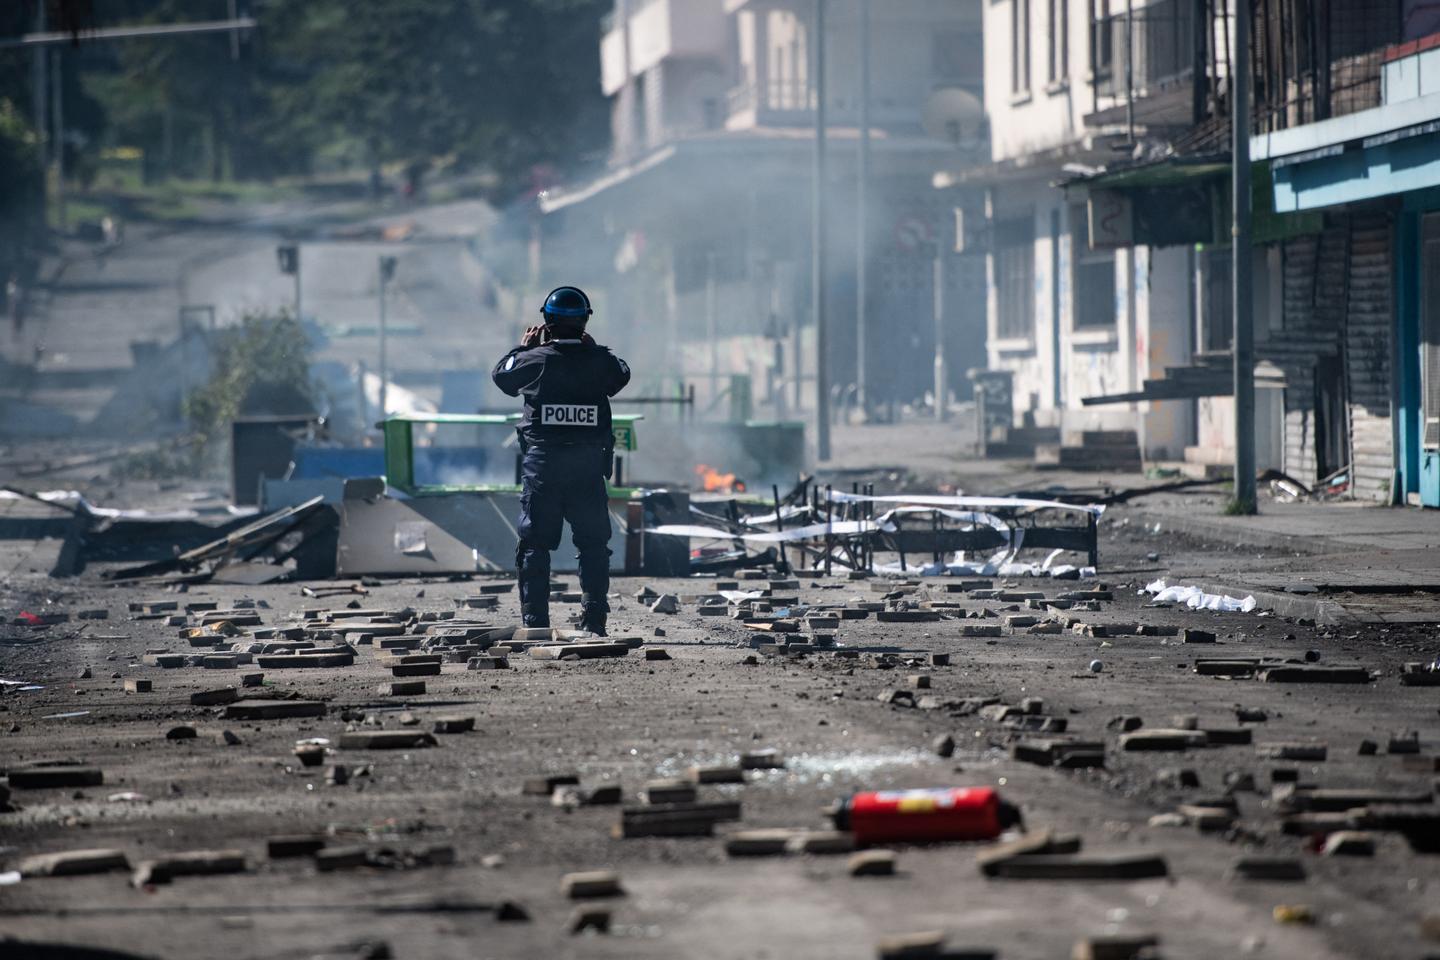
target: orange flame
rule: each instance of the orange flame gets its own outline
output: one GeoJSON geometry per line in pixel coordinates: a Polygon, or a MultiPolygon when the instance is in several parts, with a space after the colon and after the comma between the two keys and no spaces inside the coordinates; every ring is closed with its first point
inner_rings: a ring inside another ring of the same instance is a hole
{"type": "Polygon", "coordinates": [[[735,473],[722,473],[707,464],[698,464],[695,468],[695,474],[700,478],[704,492],[742,492],[746,489],[744,482],[737,479],[735,473]]]}

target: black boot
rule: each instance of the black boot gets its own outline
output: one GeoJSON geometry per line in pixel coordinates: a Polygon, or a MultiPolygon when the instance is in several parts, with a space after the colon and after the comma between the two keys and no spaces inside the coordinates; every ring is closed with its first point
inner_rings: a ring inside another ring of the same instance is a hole
{"type": "Polygon", "coordinates": [[[604,605],[597,605],[587,604],[582,607],[582,613],[579,622],[579,628],[599,637],[609,636],[606,629],[608,611],[604,605]]]}

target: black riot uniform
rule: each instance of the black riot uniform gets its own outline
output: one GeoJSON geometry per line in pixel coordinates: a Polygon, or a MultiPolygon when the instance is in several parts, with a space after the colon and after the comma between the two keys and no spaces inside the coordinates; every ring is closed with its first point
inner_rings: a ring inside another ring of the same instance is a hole
{"type": "Polygon", "coordinates": [[[546,299],[544,343],[514,348],[496,365],[491,378],[505,394],[523,397],[524,411],[518,430],[522,453],[521,512],[518,527],[517,563],[523,619],[526,626],[549,626],[550,552],[560,545],[563,521],[568,521],[578,553],[580,584],[583,595],[581,627],[603,636],[608,608],[610,520],[605,483],[612,470],[614,445],[609,400],[629,382],[630,370],[623,361],[582,333],[591,305],[577,288],[561,287],[546,299]]]}

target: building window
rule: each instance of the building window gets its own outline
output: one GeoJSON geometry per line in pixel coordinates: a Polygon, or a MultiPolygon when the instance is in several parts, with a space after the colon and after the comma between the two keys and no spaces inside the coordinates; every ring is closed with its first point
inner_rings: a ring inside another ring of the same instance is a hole
{"type": "Polygon", "coordinates": [[[1230,351],[1233,332],[1233,301],[1231,285],[1232,252],[1228,246],[1206,248],[1199,262],[1200,275],[1197,288],[1200,301],[1197,312],[1201,326],[1198,339],[1202,352],[1221,353],[1230,351]]]}
{"type": "Polygon", "coordinates": [[[1112,70],[1114,49],[1112,26],[1109,0],[1089,0],[1090,20],[1091,72],[1097,78],[1108,76],[1112,70]]]}
{"type": "Polygon", "coordinates": [[[1069,74],[1068,53],[1068,0],[1048,0],[1048,79],[1051,84],[1057,84],[1067,79],[1069,74]]]}
{"type": "Polygon", "coordinates": [[[1034,322],[1034,295],[1035,275],[1034,226],[1032,216],[997,222],[995,229],[994,266],[998,305],[997,337],[1002,340],[1028,339],[1033,336],[1034,322]]]}
{"type": "Polygon", "coordinates": [[[1073,259],[1074,309],[1073,326],[1077,329],[1101,329],[1114,327],[1116,320],[1116,260],[1113,250],[1089,250],[1086,224],[1082,214],[1072,242],[1073,259]]]}
{"type": "Polygon", "coordinates": [[[1031,76],[1030,61],[1031,38],[1030,23],[1030,0],[1012,0],[1011,52],[1012,93],[1019,94],[1027,93],[1030,89],[1031,76]]]}

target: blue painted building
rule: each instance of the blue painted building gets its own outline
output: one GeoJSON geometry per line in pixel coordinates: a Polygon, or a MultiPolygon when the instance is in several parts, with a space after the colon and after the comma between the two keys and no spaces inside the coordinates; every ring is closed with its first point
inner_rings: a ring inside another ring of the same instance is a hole
{"type": "MultiPolygon", "coordinates": [[[[1380,449],[1389,446],[1390,502],[1440,507],[1440,33],[1377,50],[1380,85],[1379,106],[1261,134],[1251,140],[1255,160],[1269,162],[1275,213],[1321,212],[1328,228],[1343,223],[1364,222],[1368,247],[1360,255],[1372,257],[1374,269],[1363,277],[1347,269],[1347,300],[1356,301],[1353,286],[1358,280],[1367,299],[1361,319],[1385,319],[1386,344],[1372,337],[1373,365],[1384,372],[1389,437],[1370,436],[1371,471],[1381,468],[1380,449]]],[[[1365,452],[1357,444],[1354,452],[1357,474],[1365,452]]],[[[1347,265],[1356,256],[1353,247],[1347,247],[1347,265]]],[[[1347,368],[1354,361],[1341,350],[1347,368]]],[[[1356,338],[1342,334],[1342,345],[1356,338]]]]}

